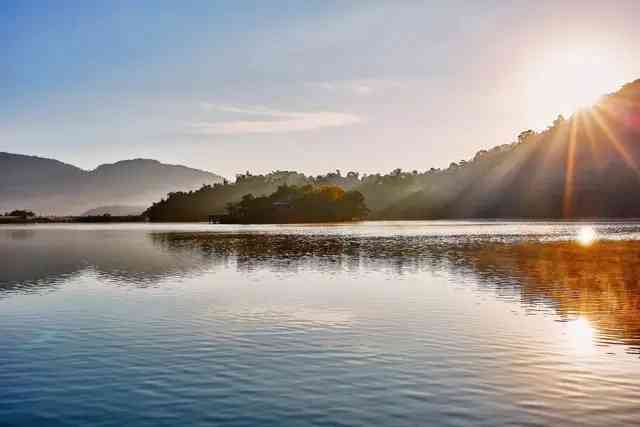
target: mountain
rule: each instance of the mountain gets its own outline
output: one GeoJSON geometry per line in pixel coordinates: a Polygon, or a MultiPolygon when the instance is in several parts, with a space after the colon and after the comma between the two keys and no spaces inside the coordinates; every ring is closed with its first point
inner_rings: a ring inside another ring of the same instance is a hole
{"type": "Polygon", "coordinates": [[[126,160],[110,164],[101,165],[90,172],[53,159],[0,152],[0,212],[21,208],[30,209],[40,214],[77,215],[97,206],[112,205],[147,205],[170,192],[186,189],[195,189],[203,185],[221,182],[223,178],[212,173],[183,166],[163,164],[155,160],[143,159],[126,160]]]}
{"type": "Polygon", "coordinates": [[[291,171],[278,171],[264,175],[240,174],[235,182],[206,186],[194,192],[177,192],[154,204],[147,212],[152,221],[193,221],[206,220],[208,215],[224,213],[228,203],[236,203],[245,195],[262,196],[275,192],[280,185],[339,186],[346,190],[357,190],[364,195],[372,219],[511,218],[567,219],[580,218],[623,218],[640,217],[640,79],[622,87],[619,91],[605,96],[594,106],[577,112],[568,119],[559,116],[549,128],[540,132],[525,130],[518,135],[516,141],[480,151],[471,159],[453,163],[446,169],[430,169],[423,172],[395,170],[390,173],[363,175],[353,171],[343,175],[338,171],[314,177],[291,171]]]}
{"type": "Polygon", "coordinates": [[[101,206],[87,211],[81,214],[81,216],[100,216],[104,215],[119,216],[132,216],[141,215],[147,208],[147,206],[140,206],[118,205],[111,205],[107,206],[101,206]]]}

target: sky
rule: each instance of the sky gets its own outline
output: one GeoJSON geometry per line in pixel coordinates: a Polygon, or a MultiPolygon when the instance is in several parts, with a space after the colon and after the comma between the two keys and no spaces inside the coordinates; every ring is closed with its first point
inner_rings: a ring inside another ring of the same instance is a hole
{"type": "Polygon", "coordinates": [[[275,170],[296,170],[314,175],[334,170],[387,173],[395,168],[423,170],[470,158],[479,150],[513,141],[522,129],[545,129],[560,112],[565,115],[628,82],[640,78],[640,56],[635,54],[640,37],[640,2],[636,1],[375,1],[116,1],[5,1],[0,4],[0,151],[51,157],[90,170],[103,163],[133,158],[147,158],[204,169],[230,177],[240,172],[265,173],[275,170]]]}

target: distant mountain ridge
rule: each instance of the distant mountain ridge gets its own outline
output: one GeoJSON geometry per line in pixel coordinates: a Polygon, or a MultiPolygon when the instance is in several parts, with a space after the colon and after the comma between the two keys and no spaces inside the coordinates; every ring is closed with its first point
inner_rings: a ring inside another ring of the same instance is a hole
{"type": "Polygon", "coordinates": [[[0,152],[0,212],[20,208],[30,209],[40,214],[71,215],[78,215],[100,206],[128,205],[137,206],[147,205],[170,192],[187,189],[193,189],[223,181],[222,177],[212,173],[179,165],[164,164],[156,160],[146,159],[125,160],[110,164],[102,164],[95,169],[88,171],[54,159],[4,152],[0,152]]]}
{"type": "Polygon", "coordinates": [[[100,206],[82,213],[81,217],[82,216],[100,216],[104,215],[119,216],[132,216],[141,215],[147,208],[147,206],[140,206],[118,205],[112,205],[108,206],[100,206]]]}

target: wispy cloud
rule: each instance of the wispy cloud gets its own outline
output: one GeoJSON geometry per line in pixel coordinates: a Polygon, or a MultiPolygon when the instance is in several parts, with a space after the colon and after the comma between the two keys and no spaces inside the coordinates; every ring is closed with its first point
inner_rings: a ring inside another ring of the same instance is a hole
{"type": "Polygon", "coordinates": [[[201,135],[230,135],[264,133],[282,133],[313,130],[324,128],[347,126],[362,122],[363,118],[357,115],[335,112],[322,111],[318,112],[296,112],[284,111],[261,108],[240,108],[231,106],[203,103],[201,107],[207,111],[214,111],[253,116],[253,119],[218,121],[202,121],[188,124],[189,133],[201,135]]]}
{"type": "Polygon", "coordinates": [[[368,95],[372,93],[373,89],[371,85],[363,83],[355,82],[350,82],[346,83],[342,82],[316,82],[308,84],[309,86],[333,92],[338,91],[342,91],[351,92],[358,95],[368,95]]]}
{"type": "Polygon", "coordinates": [[[362,96],[370,95],[379,92],[391,89],[397,89],[406,86],[403,83],[391,80],[373,79],[353,79],[355,80],[335,81],[310,82],[306,85],[311,88],[319,89],[330,92],[344,92],[362,96]]]}

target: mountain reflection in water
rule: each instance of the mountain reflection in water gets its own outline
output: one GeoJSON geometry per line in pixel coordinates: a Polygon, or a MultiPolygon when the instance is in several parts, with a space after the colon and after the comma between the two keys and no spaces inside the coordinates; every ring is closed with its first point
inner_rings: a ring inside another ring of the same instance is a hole
{"type": "Polygon", "coordinates": [[[132,233],[122,231],[24,230],[4,230],[0,235],[0,259],[8,260],[0,275],[0,299],[14,294],[53,289],[64,284],[66,279],[90,270],[102,279],[118,285],[139,287],[156,286],[162,281],[232,266],[242,273],[264,270],[281,273],[294,273],[309,270],[327,273],[344,272],[381,271],[391,275],[415,274],[423,271],[451,275],[452,280],[494,292],[499,298],[517,298],[529,311],[552,310],[562,322],[577,318],[586,319],[595,330],[594,339],[601,344],[623,343],[632,352],[640,352],[640,242],[633,240],[602,240],[586,246],[574,241],[546,241],[529,238],[476,238],[448,236],[417,236],[409,235],[379,236],[174,232],[132,233]]]}

